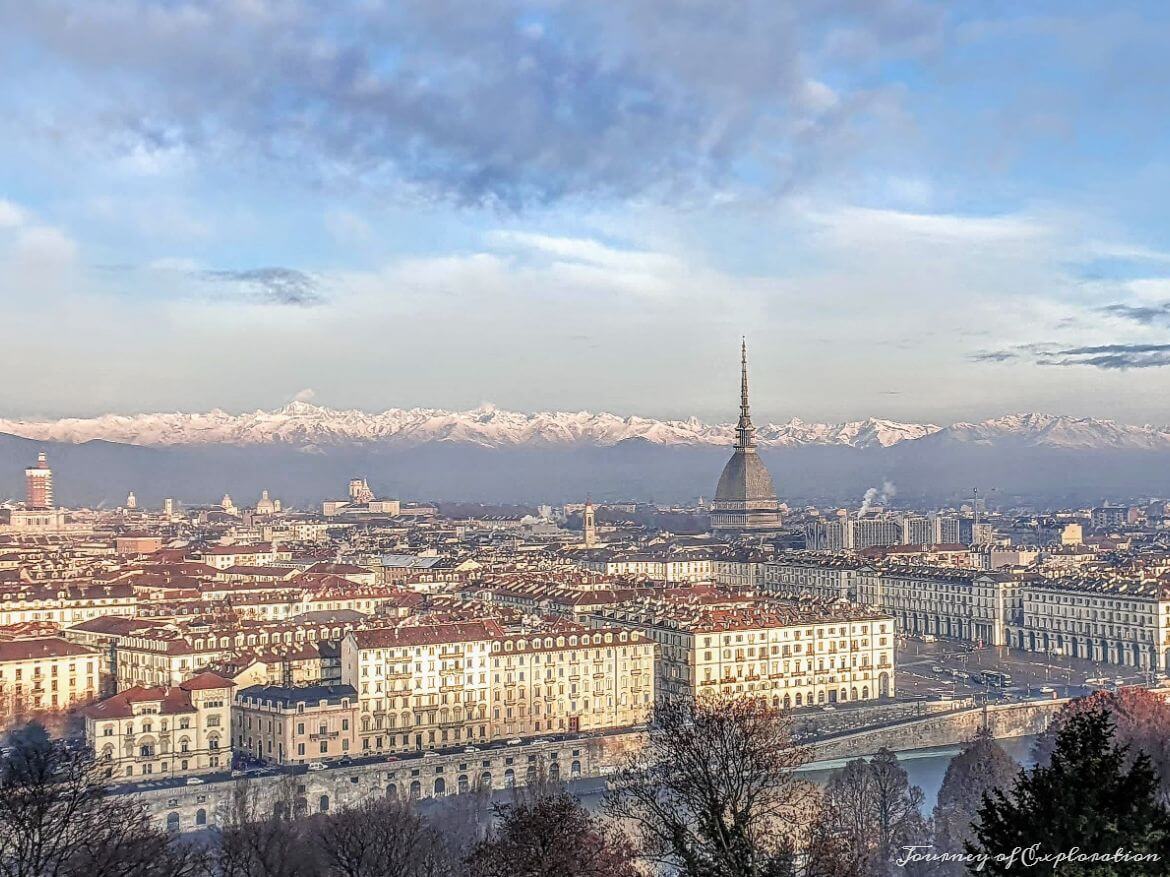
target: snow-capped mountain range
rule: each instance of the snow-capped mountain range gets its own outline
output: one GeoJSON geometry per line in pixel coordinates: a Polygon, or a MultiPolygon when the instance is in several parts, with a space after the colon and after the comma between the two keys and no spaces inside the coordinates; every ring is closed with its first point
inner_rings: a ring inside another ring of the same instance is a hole
{"type": "MultiPolygon", "coordinates": [[[[667,420],[589,412],[543,412],[530,414],[506,411],[487,405],[461,412],[432,409],[391,409],[378,413],[335,409],[297,401],[276,410],[233,414],[217,409],[204,413],[155,413],[37,421],[0,418],[0,432],[42,441],[79,443],[97,439],[142,446],[230,445],[239,446],[281,444],[304,448],[377,443],[419,445],[434,442],[466,443],[487,447],[596,445],[608,447],[633,438],[661,445],[728,445],[734,442],[734,423],[708,424],[696,419],[667,420]]],[[[1170,449],[1170,427],[1128,425],[1106,420],[1031,413],[1008,415],[975,423],[959,422],[946,427],[873,418],[836,424],[810,423],[797,419],[781,424],[759,426],[756,439],[762,447],[846,446],[856,448],[886,448],[906,442],[1021,443],[1028,445],[1077,449],[1170,449]]]]}

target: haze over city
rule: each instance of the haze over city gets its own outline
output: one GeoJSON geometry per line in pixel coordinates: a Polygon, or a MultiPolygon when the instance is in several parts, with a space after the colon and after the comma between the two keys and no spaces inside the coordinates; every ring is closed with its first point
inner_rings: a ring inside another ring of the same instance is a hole
{"type": "Polygon", "coordinates": [[[594,412],[726,422],[738,340],[746,332],[752,345],[757,420],[837,422],[875,417],[939,425],[1033,411],[1164,425],[1170,254],[1163,195],[1168,186],[1166,5],[1068,3],[942,5],[909,1],[886,3],[606,4],[366,4],[345,13],[301,3],[0,3],[0,70],[12,87],[0,94],[0,360],[0,416],[11,419],[147,412],[275,409],[294,399],[372,412],[409,407],[594,412]]]}

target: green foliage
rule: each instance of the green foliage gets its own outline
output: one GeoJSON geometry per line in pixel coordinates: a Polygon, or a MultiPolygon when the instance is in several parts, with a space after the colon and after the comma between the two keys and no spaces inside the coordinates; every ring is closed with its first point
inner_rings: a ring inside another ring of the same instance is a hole
{"type": "Polygon", "coordinates": [[[1063,862],[1057,866],[1041,862],[1026,870],[1034,874],[1058,874],[1062,877],[1101,877],[1166,874],[1170,860],[1170,816],[1160,801],[1157,776],[1144,753],[1132,757],[1127,747],[1115,743],[1113,722],[1106,711],[1098,709],[1069,715],[1056,735],[1048,763],[1020,773],[1010,791],[997,790],[986,796],[980,809],[975,841],[967,846],[968,852],[990,857],[982,873],[990,875],[1019,875],[1021,864],[1002,858],[1017,850],[1035,850],[1038,855],[1060,855],[1075,850],[1088,854],[1111,854],[1120,849],[1130,854],[1159,856],[1157,862],[1063,862]]]}

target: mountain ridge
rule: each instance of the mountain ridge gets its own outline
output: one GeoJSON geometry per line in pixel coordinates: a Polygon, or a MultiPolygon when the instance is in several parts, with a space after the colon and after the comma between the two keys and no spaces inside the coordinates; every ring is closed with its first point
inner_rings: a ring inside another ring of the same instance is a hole
{"type": "MultiPolygon", "coordinates": [[[[724,446],[734,443],[734,423],[709,424],[698,419],[662,419],[597,412],[513,412],[488,404],[466,411],[426,408],[393,408],[371,414],[357,409],[335,409],[297,400],[277,409],[232,414],[218,408],[198,413],[170,412],[40,420],[0,419],[0,432],[30,439],[77,444],[96,439],[148,447],[194,446],[217,444],[243,446],[278,444],[297,447],[307,452],[338,445],[392,444],[414,446],[436,442],[464,443],[489,448],[532,446],[612,446],[634,438],[656,445],[724,446]]],[[[886,448],[907,443],[1021,444],[1057,448],[1170,450],[1170,427],[1123,424],[1113,420],[1034,413],[1009,414],[976,422],[961,421],[945,426],[872,417],[839,423],[816,423],[794,418],[783,424],[767,423],[757,429],[757,443],[766,449],[823,446],[863,449],[886,448]]]]}

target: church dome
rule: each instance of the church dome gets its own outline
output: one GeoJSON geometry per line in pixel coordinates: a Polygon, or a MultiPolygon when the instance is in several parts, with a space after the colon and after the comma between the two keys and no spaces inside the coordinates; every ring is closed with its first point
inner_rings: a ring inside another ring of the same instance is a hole
{"type": "Polygon", "coordinates": [[[725,466],[718,482],[715,497],[715,502],[748,502],[762,500],[776,502],[776,494],[770,474],[755,449],[737,449],[725,466]]]}

